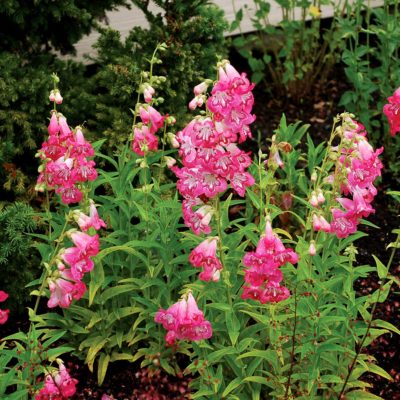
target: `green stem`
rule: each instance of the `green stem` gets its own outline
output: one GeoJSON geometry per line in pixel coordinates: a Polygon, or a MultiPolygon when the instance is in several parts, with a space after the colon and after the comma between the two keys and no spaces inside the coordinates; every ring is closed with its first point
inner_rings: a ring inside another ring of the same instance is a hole
{"type": "Polygon", "coordinates": [[[285,390],[285,400],[289,400],[289,393],[291,381],[291,378],[293,373],[295,362],[295,344],[296,340],[295,335],[296,337],[297,319],[297,293],[296,288],[293,290],[294,294],[294,315],[292,339],[290,358],[290,367],[288,375],[288,377],[285,390]]]}
{"type": "Polygon", "coordinates": [[[221,263],[223,272],[225,277],[224,281],[226,289],[227,297],[230,306],[232,306],[232,299],[230,291],[230,286],[231,286],[229,278],[229,271],[227,270],[225,260],[223,248],[222,234],[223,234],[222,230],[220,202],[219,196],[217,196],[216,201],[216,221],[218,237],[219,237],[218,244],[218,250],[221,263]]]}

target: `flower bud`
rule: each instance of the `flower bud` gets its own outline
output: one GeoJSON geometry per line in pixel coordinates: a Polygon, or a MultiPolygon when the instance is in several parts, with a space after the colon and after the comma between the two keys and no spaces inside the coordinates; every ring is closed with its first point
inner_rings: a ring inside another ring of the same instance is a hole
{"type": "Polygon", "coordinates": [[[166,164],[168,168],[170,168],[176,164],[176,160],[173,157],[167,156],[166,155],[163,159],[163,160],[166,164]]]}
{"type": "Polygon", "coordinates": [[[323,204],[325,202],[325,198],[322,191],[320,190],[318,190],[317,195],[317,199],[319,204],[323,204]]]}
{"type": "Polygon", "coordinates": [[[314,170],[311,176],[311,180],[312,182],[316,182],[318,177],[317,174],[316,170],[315,172],[314,170]]]}
{"type": "Polygon", "coordinates": [[[174,134],[169,132],[168,134],[167,132],[167,137],[170,143],[173,148],[179,148],[180,146],[180,145],[174,134]]]}
{"type": "Polygon", "coordinates": [[[197,105],[197,99],[196,97],[194,98],[189,102],[188,107],[189,109],[193,111],[194,110],[196,109],[197,105]]]}
{"type": "Polygon", "coordinates": [[[309,202],[313,207],[318,207],[319,204],[318,201],[316,193],[313,191],[310,199],[309,202]]]}
{"type": "Polygon", "coordinates": [[[201,82],[201,83],[194,87],[194,92],[195,96],[197,96],[201,94],[205,93],[208,87],[208,84],[205,82],[201,82]]]}
{"type": "Polygon", "coordinates": [[[49,97],[49,101],[52,102],[56,101],[55,100],[55,94],[53,89],[50,93],[49,97]]]}
{"type": "Polygon", "coordinates": [[[315,243],[314,241],[311,241],[309,248],[309,254],[310,256],[314,256],[316,254],[316,250],[315,243]]]}
{"type": "Polygon", "coordinates": [[[62,104],[63,99],[59,91],[56,91],[55,96],[55,100],[56,104],[62,104]]]}

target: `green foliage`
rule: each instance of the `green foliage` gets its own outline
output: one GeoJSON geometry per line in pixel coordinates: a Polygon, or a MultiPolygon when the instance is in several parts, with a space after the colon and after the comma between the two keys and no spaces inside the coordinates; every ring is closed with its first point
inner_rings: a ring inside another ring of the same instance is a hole
{"type": "Polygon", "coordinates": [[[98,54],[94,60],[99,70],[91,80],[92,89],[96,95],[96,116],[94,120],[89,120],[89,128],[106,136],[108,140],[107,147],[113,147],[124,142],[131,131],[131,113],[129,109],[135,106],[135,91],[141,81],[141,71],[145,69],[153,51],[157,43],[164,42],[169,47],[162,53],[163,64],[154,66],[157,75],[166,76],[168,67],[168,79],[162,86],[160,95],[164,99],[159,101],[158,108],[161,112],[167,112],[177,117],[181,127],[184,122],[188,103],[191,99],[192,87],[206,77],[214,74],[213,68],[218,58],[223,57],[226,51],[223,33],[227,25],[223,17],[223,11],[204,0],[190,2],[177,0],[156,2],[166,15],[154,14],[149,10],[149,1],[132,1],[144,12],[150,26],[147,30],[139,27],[133,28],[126,39],[122,41],[118,32],[108,29],[100,29],[101,35],[96,45],[98,54]]]}
{"type": "MultiPolygon", "coordinates": [[[[350,13],[344,18],[340,6],[334,7],[334,17],[327,28],[321,29],[321,15],[319,10],[312,1],[283,1],[277,2],[281,9],[282,15],[282,21],[275,26],[269,22],[269,16],[271,9],[270,3],[265,0],[255,0],[256,12],[252,22],[256,32],[246,36],[241,35],[233,40],[234,45],[242,56],[246,58],[252,71],[252,81],[258,83],[263,81],[269,89],[273,85],[273,92],[283,98],[288,96],[297,101],[308,95],[316,82],[323,84],[327,79],[332,68],[339,59],[340,51],[344,45],[343,39],[341,35],[340,24],[342,19],[351,19],[350,13]]],[[[236,14],[236,18],[231,27],[232,31],[239,27],[245,11],[241,8],[236,14]]],[[[317,4],[333,3],[335,2],[324,1],[317,4]]]]}
{"type": "Polygon", "coordinates": [[[75,43],[81,39],[85,34],[89,34],[98,19],[105,17],[105,11],[113,9],[118,6],[128,4],[126,0],[100,0],[93,2],[89,2],[82,0],[68,0],[59,2],[39,0],[33,1],[7,0],[0,3],[0,23],[2,27],[0,38],[2,45],[2,50],[13,52],[28,51],[35,54],[54,49],[64,54],[73,52],[75,43]]]}
{"type": "Polygon", "coordinates": [[[32,399],[41,385],[38,381],[39,375],[53,371],[54,369],[43,364],[46,362],[54,362],[61,355],[72,350],[70,346],[61,346],[57,347],[53,344],[66,334],[66,330],[56,335],[51,335],[45,330],[37,330],[32,326],[28,333],[21,332],[11,335],[0,340],[0,395],[3,400],[25,400],[32,399]]]}
{"type": "Polygon", "coordinates": [[[26,159],[34,160],[34,155],[47,134],[47,122],[42,115],[48,115],[49,91],[51,87],[50,73],[56,71],[65,83],[61,88],[68,104],[65,108],[71,124],[78,123],[82,111],[90,115],[90,97],[84,93],[85,82],[83,65],[69,61],[61,61],[50,55],[32,55],[28,64],[24,56],[20,56],[7,52],[0,52],[0,68],[2,72],[0,79],[0,178],[2,182],[2,190],[6,191],[6,196],[10,201],[16,196],[32,199],[33,188],[37,173],[37,168],[34,162],[27,163],[26,159]]]}
{"type": "MultiPolygon", "coordinates": [[[[337,156],[344,146],[353,146],[344,136],[345,131],[352,128],[349,115],[343,114],[335,119],[329,141],[316,146],[307,134],[308,127],[299,123],[288,125],[284,116],[271,139],[269,156],[260,152],[250,169],[257,181],[244,198],[237,198],[228,192],[207,202],[213,211],[212,235],[219,236],[219,255],[223,266],[220,282],[205,282],[197,280],[197,271],[188,264],[188,254],[202,239],[184,228],[176,185],[171,181],[164,157],[176,153],[166,147],[171,121],[165,119],[160,151],[147,153],[140,158],[130,150],[132,136],[126,132],[113,157],[101,149],[104,139],[94,143],[97,158],[103,161],[97,180],[84,189],[85,199],[80,206],[84,212],[90,197],[98,204],[100,214],[106,221],[108,229],[100,231],[101,251],[94,257],[95,267],[84,279],[88,288],[84,297],[67,308],[39,314],[39,301],[48,295],[48,277],[54,282],[60,275],[60,257],[70,244],[68,236],[76,226],[70,207],[49,208],[37,216],[48,223],[47,234],[32,234],[44,265],[43,275],[29,286],[39,286],[31,294],[37,296],[36,306],[29,314],[32,325],[30,332],[43,332],[52,344],[69,332],[68,345],[50,354],[50,360],[63,352],[72,351],[86,363],[91,371],[96,371],[99,383],[103,383],[110,363],[121,360],[140,361],[142,367],[158,364],[170,374],[181,372],[175,358],[178,352],[190,360],[185,372],[194,374],[192,398],[231,399],[249,400],[265,398],[303,399],[325,397],[341,397],[358,398],[369,385],[361,380],[362,373],[368,372],[392,379],[372,358],[361,351],[382,334],[399,330],[387,322],[373,319],[376,303],[384,301],[396,279],[390,273],[390,267],[375,257],[375,266],[356,264],[356,240],[366,235],[359,231],[344,239],[322,232],[314,232],[312,221],[315,210],[328,217],[340,193],[342,167],[337,156]],[[281,269],[291,297],[276,304],[265,304],[241,298],[244,270],[242,263],[244,253],[255,246],[265,231],[267,216],[287,247],[294,248],[299,256],[297,267],[287,263],[281,269]],[[194,293],[198,303],[213,327],[211,340],[191,343],[180,341],[175,346],[165,347],[165,330],[153,320],[158,309],[167,308],[189,289],[194,293]],[[376,271],[381,281],[380,287],[369,296],[357,297],[353,285],[357,279],[376,271]],[[322,189],[327,200],[323,207],[313,209],[309,202],[312,193],[322,189]],[[309,253],[310,243],[315,243],[318,252],[312,257],[309,253]],[[304,137],[307,141],[306,152],[299,149],[304,137]],[[283,157],[283,164],[278,167],[277,156],[283,157]]],[[[140,83],[154,82],[158,90],[164,76],[153,70],[161,61],[156,53],[166,49],[163,43],[153,52],[149,71],[143,72],[139,64],[123,66],[123,76],[114,75],[114,82],[123,87],[125,99],[133,99],[132,86],[137,83],[138,100],[132,107],[133,117],[126,123],[136,126],[141,93],[140,83]]],[[[103,35],[117,56],[127,61],[115,33],[103,35]]],[[[15,355],[7,353],[0,362],[4,369],[15,355]]],[[[6,368],[6,373],[15,384],[15,372],[6,368]]],[[[20,352],[31,354],[31,347],[21,346],[20,352]]],[[[399,242],[399,237],[393,244],[392,259],[399,242]]],[[[35,365],[40,374],[42,358],[35,365]]],[[[107,79],[99,71],[96,78],[107,79]]],[[[26,342],[24,334],[15,338],[26,342]]],[[[158,97],[153,104],[161,104],[158,97]]]]}
{"type": "Polygon", "coordinates": [[[400,17],[398,1],[385,0],[383,7],[370,9],[365,7],[365,2],[358,1],[356,18],[349,22],[348,29],[348,47],[343,51],[342,60],[345,65],[345,72],[348,80],[352,86],[352,89],[343,93],[340,104],[346,107],[349,111],[357,114],[368,130],[374,143],[385,145],[385,153],[390,164],[391,172],[397,176],[400,171],[397,150],[400,144],[398,138],[391,139],[387,133],[387,121],[385,116],[382,112],[383,106],[387,101],[387,97],[391,96],[395,89],[400,86],[400,61],[399,57],[400,45],[400,17]],[[395,141],[395,145],[389,142],[395,141]]]}
{"type": "Polygon", "coordinates": [[[30,206],[17,202],[5,207],[0,213],[0,268],[2,276],[1,290],[8,292],[10,296],[8,303],[13,312],[21,312],[30,292],[23,288],[38,274],[38,266],[39,260],[32,250],[32,241],[28,234],[36,228],[36,224],[34,220],[34,211],[30,206]]]}

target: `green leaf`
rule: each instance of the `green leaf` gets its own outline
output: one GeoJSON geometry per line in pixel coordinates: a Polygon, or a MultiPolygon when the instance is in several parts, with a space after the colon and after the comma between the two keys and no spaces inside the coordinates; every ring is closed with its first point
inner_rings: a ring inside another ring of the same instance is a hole
{"type": "Polygon", "coordinates": [[[390,323],[389,322],[378,319],[372,321],[372,327],[377,327],[384,328],[393,332],[399,335],[400,335],[400,330],[390,323]]]}
{"type": "Polygon", "coordinates": [[[388,273],[388,269],[374,254],[373,257],[375,261],[379,278],[382,279],[386,278],[388,273]]]}
{"type": "Polygon", "coordinates": [[[258,383],[264,385],[268,384],[267,383],[267,379],[266,377],[258,376],[251,376],[243,379],[244,382],[249,382],[258,383]]]}
{"type": "Polygon", "coordinates": [[[89,294],[89,307],[92,305],[96,294],[99,288],[100,288],[104,281],[104,270],[102,264],[98,259],[96,265],[96,266],[90,273],[89,294]]]}
{"type": "Polygon", "coordinates": [[[130,284],[126,284],[124,285],[119,285],[106,289],[100,296],[99,301],[103,303],[112,298],[121,294],[127,293],[129,292],[133,292],[137,290],[137,286],[135,285],[130,284]]]}
{"type": "Polygon", "coordinates": [[[101,386],[104,380],[107,370],[110,359],[110,357],[108,354],[102,353],[99,358],[98,365],[97,374],[98,380],[98,384],[101,386]]]}
{"type": "Polygon", "coordinates": [[[375,364],[370,363],[369,365],[368,363],[368,370],[373,373],[382,377],[390,381],[393,381],[393,379],[384,369],[379,366],[375,364]]]}
{"type": "Polygon", "coordinates": [[[355,391],[347,392],[345,395],[346,400],[384,400],[384,399],[371,393],[361,390],[353,390],[355,391]]]}
{"type": "Polygon", "coordinates": [[[211,353],[207,356],[207,359],[209,363],[214,363],[218,361],[222,358],[228,355],[237,353],[237,351],[235,348],[231,347],[226,347],[219,350],[215,351],[211,353]]]}
{"type": "Polygon", "coordinates": [[[230,382],[223,392],[222,395],[222,397],[224,397],[226,396],[235,389],[239,386],[241,385],[242,379],[243,378],[238,377],[236,378],[230,382]]]}

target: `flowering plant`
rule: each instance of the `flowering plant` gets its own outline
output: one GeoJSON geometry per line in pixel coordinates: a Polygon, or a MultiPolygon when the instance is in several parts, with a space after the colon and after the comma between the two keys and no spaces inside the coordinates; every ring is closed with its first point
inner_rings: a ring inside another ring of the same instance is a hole
{"type": "MultiPolygon", "coordinates": [[[[366,235],[360,231],[360,225],[374,210],[372,203],[377,191],[373,183],[383,169],[379,157],[383,149],[374,150],[368,141],[365,128],[346,112],[335,118],[329,141],[316,146],[308,135],[306,154],[297,148],[309,127],[298,124],[287,125],[284,117],[271,139],[268,155],[260,150],[254,161],[239,145],[251,137],[253,85],[226,60],[217,65],[218,78],[208,94],[212,81],[206,80],[195,87],[190,109],[200,111],[180,132],[173,133],[175,117],[157,112],[157,88],[165,80],[154,75],[153,66],[160,62],[157,55],[166,48],[164,44],[158,46],[150,61],[150,70],[142,73],[131,131],[115,159],[100,152],[101,141],[89,145],[80,128],[70,129],[65,119],[56,109],[61,97],[55,85],[48,139],[39,153],[42,164],[37,188],[46,192],[47,210],[40,216],[48,222],[47,235],[37,234],[37,247],[44,260],[40,288],[32,292],[38,299],[30,315],[33,324],[30,333],[38,329],[54,340],[69,332],[68,343],[75,352],[85,355],[85,362],[92,371],[96,365],[99,383],[103,383],[110,362],[141,360],[141,367],[159,365],[171,374],[183,373],[175,355],[183,354],[187,365],[183,372],[196,374],[192,384],[193,398],[257,399],[266,396],[283,399],[342,396],[353,400],[365,395],[366,383],[359,379],[364,372],[373,372],[390,379],[389,375],[362,351],[372,340],[386,332],[400,332],[388,322],[373,319],[375,303],[385,300],[394,281],[389,271],[392,259],[386,267],[376,258],[376,267],[357,264],[355,241],[366,235]],[[381,281],[379,289],[370,296],[356,297],[354,281],[376,270],[381,281]],[[48,308],[60,307],[60,312],[39,313],[39,301],[46,295],[48,308]],[[52,213],[50,201],[55,201],[54,191],[61,196],[61,205],[52,213]],[[94,153],[102,164],[95,169],[94,153]]],[[[70,397],[76,392],[76,382],[58,359],[59,371],[46,374],[44,387],[36,390],[36,399],[52,396],[70,397]]]]}

